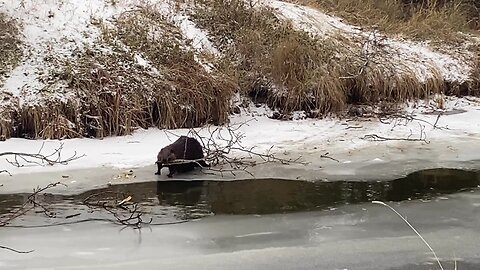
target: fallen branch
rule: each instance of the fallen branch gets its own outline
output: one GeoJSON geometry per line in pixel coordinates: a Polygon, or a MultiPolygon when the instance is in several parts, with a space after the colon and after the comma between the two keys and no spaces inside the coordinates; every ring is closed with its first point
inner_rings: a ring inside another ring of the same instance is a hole
{"type": "Polygon", "coordinates": [[[374,141],[419,141],[427,143],[430,143],[424,138],[402,138],[386,137],[380,136],[376,134],[367,134],[361,139],[370,139],[374,141]]]}
{"type": "Polygon", "coordinates": [[[333,160],[333,161],[340,162],[340,161],[332,157],[330,157],[328,152],[320,156],[320,158],[325,158],[333,160]]]}
{"type": "Polygon", "coordinates": [[[396,114],[385,116],[380,116],[379,119],[381,123],[386,124],[391,124],[389,120],[393,119],[395,121],[394,125],[394,127],[392,127],[392,131],[396,126],[402,125],[403,124],[401,123],[396,121],[398,119],[402,119],[406,122],[403,123],[404,126],[411,122],[416,121],[423,123],[424,123],[430,126],[434,129],[446,130],[450,130],[449,129],[448,127],[437,126],[439,120],[443,113],[439,113],[434,124],[431,123],[423,119],[417,118],[412,114],[406,114],[404,115],[400,114],[396,114]]]}
{"type": "Polygon", "coordinates": [[[107,200],[99,200],[93,201],[96,197],[104,195],[110,193],[118,197],[120,194],[109,191],[92,194],[83,200],[83,202],[87,207],[92,208],[99,208],[104,210],[111,214],[115,219],[112,223],[119,225],[123,225],[129,227],[133,227],[139,229],[144,226],[152,224],[153,218],[148,221],[144,221],[142,217],[144,213],[139,210],[139,204],[131,202],[132,198],[131,196],[123,197],[124,199],[119,202],[115,199],[107,200]]]}
{"type": "MultiPolygon", "coordinates": [[[[210,126],[206,127],[208,134],[207,136],[200,135],[200,131],[190,129],[187,135],[196,138],[202,145],[206,155],[203,159],[191,160],[177,160],[168,164],[181,164],[195,162],[201,166],[204,172],[218,172],[223,177],[225,173],[229,173],[235,176],[237,172],[245,172],[254,177],[254,176],[248,169],[257,165],[276,162],[286,165],[293,164],[298,164],[305,165],[309,163],[301,161],[301,156],[294,158],[286,159],[277,157],[272,151],[273,145],[263,153],[255,151],[255,147],[246,147],[242,144],[242,140],[246,135],[239,130],[242,126],[247,125],[251,121],[256,121],[253,119],[248,121],[233,125],[228,125],[225,127],[214,127],[210,126]],[[202,160],[210,164],[210,167],[205,168],[198,163],[202,160]],[[232,151],[237,153],[237,157],[231,157],[232,151]]],[[[166,131],[169,135],[179,136],[170,132],[166,131]]]]}

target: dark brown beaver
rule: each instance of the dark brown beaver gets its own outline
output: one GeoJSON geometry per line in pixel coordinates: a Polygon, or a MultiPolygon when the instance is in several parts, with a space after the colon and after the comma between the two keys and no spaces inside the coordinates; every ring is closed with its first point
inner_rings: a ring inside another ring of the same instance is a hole
{"type": "Polygon", "coordinates": [[[157,156],[157,162],[156,162],[158,170],[155,174],[160,176],[161,172],[161,168],[165,167],[169,167],[169,172],[168,177],[172,177],[175,172],[187,172],[192,170],[196,167],[210,167],[204,160],[198,160],[200,159],[204,158],[203,150],[201,144],[194,138],[189,137],[185,136],[181,136],[181,137],[171,144],[161,149],[157,156]],[[189,160],[196,160],[198,161],[193,162],[177,164],[168,164],[178,159],[189,160]]]}

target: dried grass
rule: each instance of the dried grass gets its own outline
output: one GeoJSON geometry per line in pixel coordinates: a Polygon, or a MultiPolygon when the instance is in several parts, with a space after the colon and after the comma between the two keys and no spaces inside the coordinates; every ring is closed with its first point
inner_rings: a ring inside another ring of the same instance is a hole
{"type": "Polygon", "coordinates": [[[446,42],[462,42],[466,37],[459,32],[471,32],[479,29],[480,25],[478,22],[480,4],[474,0],[384,0],[380,1],[374,0],[362,0],[358,1],[342,0],[292,0],[292,2],[310,5],[346,19],[349,23],[364,26],[376,26],[382,31],[395,34],[403,35],[410,38],[446,42]]]}
{"type": "Polygon", "coordinates": [[[17,134],[21,136],[48,138],[68,138],[85,136],[98,137],[129,134],[139,127],[144,128],[152,127],[169,128],[197,127],[207,123],[222,124],[227,122],[230,111],[230,101],[236,86],[222,75],[214,72],[209,73],[196,61],[193,53],[184,42],[178,29],[172,25],[152,7],[139,7],[137,10],[126,12],[115,22],[113,28],[102,24],[103,34],[97,45],[77,55],[75,59],[58,60],[57,64],[60,72],[54,76],[65,83],[72,95],[69,101],[45,98],[40,106],[32,106],[23,108],[19,118],[17,134]]]}
{"type": "Polygon", "coordinates": [[[252,7],[246,1],[232,0],[225,1],[217,0],[204,0],[197,3],[193,17],[199,26],[208,30],[212,35],[212,39],[222,51],[225,57],[218,67],[223,70],[227,69],[229,74],[234,74],[238,81],[242,94],[267,103],[286,117],[294,111],[305,110],[310,117],[320,116],[345,109],[347,104],[355,103],[369,103],[373,104],[383,101],[402,102],[407,100],[425,97],[443,90],[443,80],[439,74],[434,74],[433,79],[423,83],[406,66],[405,71],[398,72],[399,63],[394,63],[380,54],[366,66],[359,44],[345,38],[319,39],[295,28],[287,21],[279,20],[271,9],[264,7],[252,7]]]}

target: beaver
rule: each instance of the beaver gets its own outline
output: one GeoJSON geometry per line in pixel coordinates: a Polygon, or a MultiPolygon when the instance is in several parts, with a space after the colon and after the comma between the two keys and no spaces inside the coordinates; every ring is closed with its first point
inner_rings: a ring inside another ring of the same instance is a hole
{"type": "Polygon", "coordinates": [[[194,138],[185,136],[180,136],[176,141],[169,145],[161,149],[157,156],[157,160],[156,162],[158,170],[155,174],[160,175],[161,168],[165,167],[169,167],[169,172],[168,177],[172,177],[175,172],[187,172],[192,170],[196,167],[210,167],[203,159],[204,158],[203,149],[200,143],[194,138]],[[195,162],[179,163],[180,164],[171,163],[178,159],[189,160],[196,160],[195,162]]]}

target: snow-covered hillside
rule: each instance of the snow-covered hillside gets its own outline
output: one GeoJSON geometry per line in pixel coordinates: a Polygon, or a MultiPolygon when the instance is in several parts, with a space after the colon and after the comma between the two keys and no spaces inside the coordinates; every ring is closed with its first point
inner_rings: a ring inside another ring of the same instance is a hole
{"type": "MultiPolygon", "coordinates": [[[[269,150],[286,157],[302,156],[310,165],[306,167],[288,167],[286,171],[257,167],[257,174],[266,177],[290,177],[291,172],[305,178],[339,175],[358,175],[363,169],[380,164],[407,162],[405,167],[385,167],[384,173],[398,175],[422,167],[433,167],[437,164],[457,166],[479,158],[480,102],[477,98],[446,98],[440,95],[432,100],[408,103],[403,115],[381,120],[362,118],[356,120],[335,118],[286,121],[267,119],[273,112],[264,106],[249,104],[240,110],[240,115],[230,116],[232,124],[248,123],[238,131],[245,135],[243,145],[248,148],[253,147],[260,152],[269,150]],[[340,162],[318,158],[327,152],[340,162]],[[413,164],[409,163],[412,157],[423,161],[413,164]],[[372,138],[387,138],[387,140],[371,142],[372,138]]],[[[122,74],[128,77],[130,70],[143,72],[144,76],[163,78],[168,69],[156,68],[147,56],[124,47],[98,43],[106,27],[116,28],[115,20],[126,14],[133,13],[141,6],[149,5],[165,18],[161,18],[179,29],[180,37],[174,32],[174,38],[182,39],[180,51],[191,54],[205,71],[201,76],[217,76],[208,56],[219,57],[223,52],[215,46],[207,29],[200,28],[192,17],[192,6],[174,1],[116,0],[63,1],[59,0],[9,0],[0,2],[0,11],[17,20],[22,29],[23,57],[19,64],[4,77],[0,92],[4,98],[0,102],[0,128],[15,116],[22,125],[27,125],[29,121],[42,122],[48,117],[60,127],[73,130],[78,123],[73,122],[75,118],[89,117],[91,127],[106,115],[87,115],[83,106],[71,120],[58,114],[60,109],[49,114],[48,109],[56,103],[43,104],[48,100],[67,102],[71,98],[76,103],[86,103],[70,87],[67,81],[54,76],[59,61],[78,61],[78,55],[87,54],[93,48],[99,55],[126,51],[133,54],[134,65],[122,74]],[[19,108],[35,105],[34,109],[43,110],[38,116],[28,110],[18,117],[19,108]]],[[[338,47],[346,40],[345,46],[359,46],[362,59],[393,68],[392,76],[411,72],[420,82],[439,78],[459,85],[469,79],[472,56],[465,48],[457,48],[450,53],[440,52],[427,44],[399,39],[346,24],[339,18],[333,17],[312,8],[274,0],[264,0],[261,4],[273,8],[279,18],[290,20],[297,29],[304,30],[319,38],[338,38],[338,47]]],[[[24,173],[89,168],[101,166],[123,168],[140,167],[153,164],[156,153],[162,146],[172,141],[172,133],[152,129],[136,131],[132,136],[98,139],[79,139],[65,140],[64,157],[76,152],[87,156],[66,166],[42,167],[32,164],[16,169],[4,160],[0,161],[0,169],[6,169],[16,175],[24,173]]],[[[40,149],[47,153],[59,146],[58,141],[36,141],[21,139],[10,139],[0,143],[0,152],[7,151],[31,152],[40,149]]],[[[137,89],[143,83],[132,80],[131,91],[148,91],[148,85],[137,89]]],[[[101,89],[117,98],[111,84],[105,83],[101,89]]],[[[91,72],[98,72],[98,67],[109,63],[95,63],[91,72]]],[[[182,104],[187,118],[191,106],[182,104]]],[[[179,134],[188,133],[187,128],[171,132],[179,134]]],[[[240,102],[239,94],[235,93],[230,98],[240,102]]],[[[97,82],[103,83],[107,78],[104,74],[97,82]]],[[[115,111],[117,122],[123,112],[115,111]]],[[[8,179],[3,189],[9,191],[8,179]]],[[[206,134],[207,129],[200,129],[201,134],[206,134]]],[[[296,112],[296,116],[303,116],[302,112],[296,112]]]]}
{"type": "MultiPolygon", "coordinates": [[[[135,0],[123,0],[115,1],[99,0],[77,1],[45,0],[38,1],[28,0],[17,1],[9,0],[0,2],[0,11],[4,12],[19,22],[23,29],[21,38],[24,43],[24,56],[21,63],[8,74],[1,90],[20,98],[20,104],[39,101],[37,95],[48,85],[49,69],[51,57],[68,57],[87,46],[92,46],[101,33],[95,22],[99,20],[108,23],[126,11],[133,10],[140,5],[152,5],[182,30],[183,38],[192,40],[191,46],[196,49],[219,53],[208,40],[208,33],[197,27],[187,15],[190,6],[173,1],[135,0]]],[[[380,33],[364,31],[360,28],[343,23],[341,19],[329,16],[315,9],[275,0],[266,0],[261,3],[274,8],[279,16],[292,21],[296,27],[320,36],[340,34],[355,40],[361,41],[360,37],[368,39],[362,45],[366,54],[375,55],[377,59],[388,58],[398,65],[398,71],[408,69],[422,79],[428,78],[435,72],[439,72],[445,80],[463,82],[469,78],[471,54],[467,51],[459,49],[449,54],[439,52],[431,48],[425,43],[419,43],[386,37],[380,33]],[[370,43],[376,42],[375,47],[370,43]]],[[[58,89],[50,89],[54,92],[58,89]]]]}

